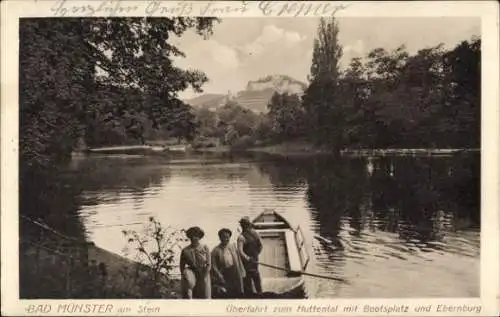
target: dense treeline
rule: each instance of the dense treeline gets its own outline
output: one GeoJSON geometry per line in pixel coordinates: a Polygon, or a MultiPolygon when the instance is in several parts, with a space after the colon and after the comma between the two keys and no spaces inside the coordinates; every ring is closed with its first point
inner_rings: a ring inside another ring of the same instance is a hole
{"type": "MultiPolygon", "coordinates": [[[[310,84],[302,99],[306,119],[299,118],[296,125],[306,124],[307,138],[316,144],[335,150],[354,147],[371,148],[446,148],[450,147],[475,148],[480,147],[480,69],[481,43],[480,39],[472,39],[459,44],[451,50],[444,49],[443,45],[422,49],[411,55],[403,45],[390,52],[382,48],[374,49],[363,58],[354,58],[345,72],[339,71],[339,63],[342,51],[337,39],[338,31],[335,20],[327,22],[322,19],[314,46],[310,80],[310,84]]],[[[282,115],[279,120],[287,120],[282,115]]]]}
{"type": "Polygon", "coordinates": [[[204,108],[197,109],[195,112],[195,124],[197,128],[197,134],[194,142],[195,146],[202,147],[208,147],[220,145],[225,145],[237,148],[244,148],[255,144],[257,140],[266,138],[271,131],[270,124],[266,115],[262,114],[257,114],[241,106],[232,100],[223,106],[214,111],[204,108]]]}
{"type": "MultiPolygon", "coordinates": [[[[85,120],[84,130],[80,136],[85,146],[92,147],[111,145],[136,144],[144,144],[147,140],[177,138],[191,139],[195,131],[193,110],[189,105],[179,102],[167,102],[164,106],[161,122],[157,121],[156,115],[149,113],[148,108],[150,104],[141,89],[99,85],[93,95],[96,100],[87,107],[89,111],[85,120]]],[[[81,143],[76,145],[82,147],[81,143]]]]}
{"type": "MultiPolygon", "coordinates": [[[[340,60],[342,56],[342,49],[337,39],[339,30],[335,20],[321,20],[314,46],[309,85],[302,96],[282,94],[275,94],[269,103],[267,115],[258,115],[247,111],[241,120],[248,120],[245,132],[235,127],[229,139],[223,134],[217,135],[223,143],[231,145],[231,141],[243,137],[246,145],[267,142],[277,143],[299,139],[338,153],[343,148],[480,148],[480,94],[481,40],[476,38],[462,42],[447,51],[442,45],[422,49],[412,55],[403,45],[391,51],[380,48],[374,49],[362,58],[353,58],[346,70],[340,70],[340,60]]],[[[212,127],[219,124],[218,115],[214,112],[212,127]]],[[[226,105],[237,110],[238,105],[226,105]]],[[[201,117],[207,117],[206,108],[201,117]]]]}
{"type": "Polygon", "coordinates": [[[191,137],[194,131],[192,110],[179,99],[177,93],[189,87],[201,92],[201,85],[208,80],[202,72],[181,70],[173,65],[173,58],[184,54],[167,40],[173,36],[181,36],[187,29],[195,29],[201,36],[207,36],[212,32],[213,18],[114,18],[66,19],[23,19],[20,24],[20,149],[22,167],[48,166],[54,162],[67,158],[79,140],[83,139],[92,145],[140,142],[147,136],[160,131],[174,137],[191,137]]]}
{"type": "Polygon", "coordinates": [[[345,145],[357,145],[365,147],[440,148],[452,147],[478,148],[480,139],[480,40],[472,40],[472,42],[463,42],[451,51],[445,51],[441,45],[419,51],[413,55],[408,54],[402,46],[390,53],[379,49],[370,53],[365,64],[354,61],[348,70],[342,88],[353,98],[339,104],[346,107],[346,120],[347,128],[343,137],[345,145]]]}

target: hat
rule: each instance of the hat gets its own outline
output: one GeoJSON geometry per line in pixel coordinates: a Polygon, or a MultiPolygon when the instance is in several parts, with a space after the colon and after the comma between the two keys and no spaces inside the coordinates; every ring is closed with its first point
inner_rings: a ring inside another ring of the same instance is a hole
{"type": "Polygon", "coordinates": [[[191,239],[191,238],[196,236],[200,238],[200,239],[203,238],[205,233],[204,232],[200,227],[196,226],[194,227],[190,227],[190,228],[186,230],[186,236],[191,239]]]}
{"type": "Polygon", "coordinates": [[[228,236],[232,236],[232,231],[230,229],[226,228],[222,228],[222,229],[218,231],[219,238],[223,233],[226,233],[230,235],[228,236]]]}
{"type": "Polygon", "coordinates": [[[242,218],[241,218],[239,222],[241,224],[251,224],[250,218],[246,216],[242,218]]]}

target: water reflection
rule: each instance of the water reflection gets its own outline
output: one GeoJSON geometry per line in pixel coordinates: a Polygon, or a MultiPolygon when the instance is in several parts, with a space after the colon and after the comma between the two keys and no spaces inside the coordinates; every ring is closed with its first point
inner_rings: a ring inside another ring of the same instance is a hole
{"type": "Polygon", "coordinates": [[[153,194],[159,184],[168,179],[170,174],[169,169],[163,162],[157,159],[144,157],[131,158],[130,157],[99,157],[74,160],[70,166],[68,173],[71,173],[71,181],[81,185],[86,205],[97,205],[101,203],[113,203],[117,202],[125,196],[130,197],[134,200],[139,201],[147,194],[145,190],[151,190],[153,194]]]}
{"type": "Polygon", "coordinates": [[[58,204],[48,204],[44,209],[58,211],[54,214],[74,215],[71,222],[83,232],[83,226],[96,244],[119,254],[126,241],[121,240],[121,229],[141,226],[149,216],[155,216],[167,225],[183,229],[196,223],[206,230],[206,243],[214,245],[218,242],[217,231],[222,226],[238,231],[237,219],[245,215],[253,217],[268,207],[283,213],[294,226],[301,225],[313,256],[309,267],[312,272],[344,278],[350,281],[350,285],[312,279],[306,280],[309,297],[430,296],[478,296],[478,280],[479,234],[479,157],[409,158],[341,158],[319,157],[295,159],[279,159],[254,153],[225,155],[213,154],[174,157],[169,159],[139,157],[133,158],[89,158],[75,161],[67,172],[57,176],[58,204]],[[401,284],[412,269],[424,275],[413,284],[414,291],[401,284]],[[439,287],[433,285],[433,281],[441,283],[439,287]]]}
{"type": "MultiPolygon", "coordinates": [[[[318,238],[313,246],[318,271],[340,275],[359,270],[346,267],[355,263],[362,267],[375,258],[386,260],[394,259],[414,263],[436,261],[433,257],[425,254],[442,255],[446,252],[469,257],[479,257],[479,235],[462,239],[464,229],[477,233],[479,226],[479,181],[478,158],[469,157],[453,158],[388,158],[346,159],[336,160],[326,157],[311,159],[294,161],[284,160],[266,161],[259,163],[261,171],[269,175],[275,189],[288,188],[292,190],[305,181],[307,185],[306,199],[311,218],[311,229],[318,238]],[[457,196],[457,188],[469,191],[466,197],[457,196]]],[[[411,263],[400,263],[404,268],[411,263]]],[[[329,292],[339,292],[331,288],[329,292]]]]}
{"type": "Polygon", "coordinates": [[[85,238],[85,233],[84,226],[77,211],[82,204],[81,191],[78,186],[73,186],[64,181],[65,175],[64,171],[60,171],[57,175],[43,171],[35,173],[26,171],[25,172],[21,165],[19,187],[19,204],[20,214],[25,218],[20,218],[19,224],[20,236],[20,241],[31,239],[36,242],[41,231],[30,220],[40,221],[50,223],[63,234],[74,236],[78,238],[85,238]]]}

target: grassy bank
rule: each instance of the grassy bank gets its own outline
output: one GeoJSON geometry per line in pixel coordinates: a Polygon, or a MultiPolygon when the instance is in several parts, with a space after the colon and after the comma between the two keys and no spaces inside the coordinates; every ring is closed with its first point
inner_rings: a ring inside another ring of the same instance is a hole
{"type": "Polygon", "coordinates": [[[108,298],[114,296],[118,298],[149,298],[153,297],[170,298],[180,298],[180,280],[174,279],[170,279],[165,276],[161,278],[162,287],[157,295],[151,294],[151,289],[149,289],[151,271],[149,267],[93,245],[89,249],[88,257],[89,261],[97,264],[104,263],[107,271],[106,288],[109,294],[108,298]]]}
{"type": "Polygon", "coordinates": [[[40,226],[36,223],[37,229],[43,229],[43,234],[35,236],[24,235],[21,239],[19,256],[20,264],[20,298],[29,299],[57,299],[72,298],[79,299],[102,298],[128,299],[143,298],[180,298],[180,281],[163,275],[154,280],[151,268],[147,266],[101,248],[92,243],[65,236],[45,225],[40,226]]]}
{"type": "Polygon", "coordinates": [[[20,251],[20,292],[21,298],[36,299],[51,298],[55,299],[70,298],[82,299],[101,298],[130,299],[141,298],[180,298],[180,281],[175,279],[169,279],[165,276],[161,278],[160,287],[151,279],[150,267],[145,266],[91,244],[87,246],[88,258],[88,263],[85,263],[78,258],[65,252],[55,251],[51,248],[38,249],[22,247],[20,251]]]}

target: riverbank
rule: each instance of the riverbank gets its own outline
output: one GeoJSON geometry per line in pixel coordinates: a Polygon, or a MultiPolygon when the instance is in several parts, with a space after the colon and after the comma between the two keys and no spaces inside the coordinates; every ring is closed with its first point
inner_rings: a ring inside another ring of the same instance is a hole
{"type": "MultiPolygon", "coordinates": [[[[287,157],[309,157],[319,155],[334,155],[333,151],[326,148],[321,148],[304,141],[290,141],[276,144],[262,145],[258,145],[247,147],[236,148],[228,146],[204,147],[193,149],[190,145],[170,146],[170,147],[151,145],[106,147],[90,149],[85,153],[106,155],[119,154],[126,154],[131,155],[135,154],[148,155],[165,155],[175,152],[190,152],[193,150],[199,153],[217,153],[246,152],[261,153],[274,156],[287,157]]],[[[434,148],[430,149],[406,148],[365,149],[352,149],[343,149],[340,154],[345,157],[374,157],[397,156],[428,157],[458,155],[456,154],[480,153],[480,149],[445,148],[446,149],[434,148]]]]}
{"type": "MultiPolygon", "coordinates": [[[[240,149],[233,149],[227,146],[199,149],[196,151],[205,152],[220,153],[236,151],[237,152],[252,152],[284,157],[307,157],[319,155],[334,155],[333,151],[323,148],[319,148],[307,142],[298,142],[285,142],[276,144],[261,146],[256,146],[240,149]]],[[[389,148],[385,149],[345,149],[341,151],[341,155],[347,157],[365,157],[404,156],[421,157],[436,156],[447,156],[459,154],[474,153],[480,153],[480,149],[454,149],[450,148],[442,149],[418,149],[389,148]]]]}
{"type": "Polygon", "coordinates": [[[277,144],[263,146],[253,147],[244,150],[251,152],[256,152],[279,156],[290,157],[306,157],[313,156],[321,154],[328,155],[333,155],[333,152],[329,150],[316,147],[309,143],[303,142],[285,142],[277,144]]]}
{"type": "Polygon", "coordinates": [[[283,143],[268,145],[239,148],[232,148],[228,146],[221,146],[205,148],[200,148],[196,149],[197,152],[206,153],[218,153],[241,152],[249,152],[260,153],[277,156],[290,157],[307,157],[322,154],[330,155],[334,153],[324,149],[320,149],[312,145],[305,142],[285,142],[283,143]]]}
{"type": "MultiPolygon", "coordinates": [[[[105,264],[107,272],[107,282],[108,294],[111,296],[115,295],[118,298],[148,298],[149,289],[140,289],[145,287],[144,283],[146,279],[149,279],[150,268],[145,265],[128,259],[124,257],[101,248],[92,244],[88,251],[88,257],[89,261],[99,264],[101,263],[105,264]]],[[[180,291],[180,280],[176,279],[169,279],[165,276],[161,282],[162,285],[161,294],[163,294],[162,298],[170,298],[172,299],[181,298],[180,291]]]]}
{"type": "MultiPolygon", "coordinates": [[[[28,299],[59,299],[68,298],[83,299],[98,298],[129,299],[152,298],[180,298],[180,280],[162,276],[158,281],[153,281],[150,267],[99,247],[92,242],[64,235],[60,233],[46,224],[31,220],[27,220],[23,224],[44,233],[40,236],[27,234],[21,237],[20,254],[20,297],[28,299]]],[[[21,219],[30,219],[25,217],[21,219]]],[[[31,230],[27,232],[35,232],[31,230]]]]}
{"type": "Polygon", "coordinates": [[[114,154],[137,155],[166,155],[177,152],[184,152],[192,150],[192,146],[188,144],[169,144],[148,142],[147,144],[139,145],[127,145],[105,146],[101,147],[89,148],[82,150],[72,152],[72,156],[80,156],[89,154],[96,155],[110,155],[114,154]]]}

